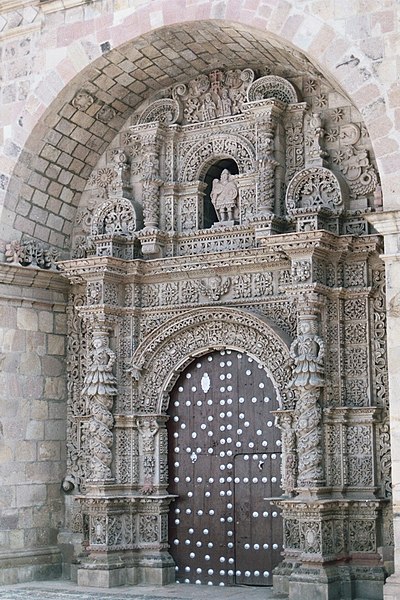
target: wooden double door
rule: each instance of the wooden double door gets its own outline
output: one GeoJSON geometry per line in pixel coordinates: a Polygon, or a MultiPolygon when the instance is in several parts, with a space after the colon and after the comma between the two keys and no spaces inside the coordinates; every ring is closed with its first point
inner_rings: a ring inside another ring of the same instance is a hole
{"type": "Polygon", "coordinates": [[[275,389],[265,370],[251,356],[231,350],[221,350],[202,356],[189,365],[179,378],[171,394],[169,428],[169,453],[170,493],[179,496],[171,506],[169,524],[170,551],[176,562],[177,582],[217,585],[272,585],[272,570],[281,561],[282,541],[282,521],[278,510],[268,498],[280,497],[280,469],[281,447],[280,432],[274,424],[274,415],[270,412],[278,408],[275,389]]]}

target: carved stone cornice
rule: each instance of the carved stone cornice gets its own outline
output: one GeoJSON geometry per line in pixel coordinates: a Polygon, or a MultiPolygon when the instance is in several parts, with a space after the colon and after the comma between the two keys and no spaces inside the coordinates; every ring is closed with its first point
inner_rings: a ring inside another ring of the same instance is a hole
{"type": "Polygon", "coordinates": [[[61,272],[53,270],[46,270],[31,266],[26,267],[16,264],[12,264],[0,263],[0,284],[22,288],[37,288],[51,290],[56,292],[67,293],[69,286],[63,277],[61,272]]]}

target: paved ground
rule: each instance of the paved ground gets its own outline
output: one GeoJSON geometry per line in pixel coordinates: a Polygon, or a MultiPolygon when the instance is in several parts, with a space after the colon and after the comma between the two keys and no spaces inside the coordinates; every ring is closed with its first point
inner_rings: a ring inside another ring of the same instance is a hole
{"type": "Polygon", "coordinates": [[[99,588],[83,588],[67,581],[52,581],[50,582],[38,582],[12,585],[12,586],[0,586],[0,600],[243,600],[277,600],[282,597],[273,594],[271,588],[242,586],[228,587],[219,587],[184,584],[175,584],[162,587],[144,586],[125,587],[109,589],[99,588]]]}

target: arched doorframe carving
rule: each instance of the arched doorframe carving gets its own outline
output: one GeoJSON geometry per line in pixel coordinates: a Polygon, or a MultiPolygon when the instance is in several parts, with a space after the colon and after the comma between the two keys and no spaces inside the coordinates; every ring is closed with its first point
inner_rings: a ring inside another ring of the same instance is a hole
{"type": "Polygon", "coordinates": [[[288,385],[290,378],[289,354],[290,338],[264,317],[245,310],[224,307],[214,308],[193,309],[168,321],[151,334],[139,345],[132,358],[132,374],[135,380],[133,388],[134,404],[138,413],[165,415],[169,402],[169,394],[181,371],[196,357],[218,349],[226,348],[247,353],[263,366],[276,387],[280,409],[291,408],[288,385]]]}

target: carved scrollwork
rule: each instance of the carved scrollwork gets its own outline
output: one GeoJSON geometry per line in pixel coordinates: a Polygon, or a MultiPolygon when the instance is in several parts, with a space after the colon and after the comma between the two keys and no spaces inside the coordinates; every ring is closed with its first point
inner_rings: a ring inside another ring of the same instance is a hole
{"type": "Polygon", "coordinates": [[[231,158],[238,164],[239,173],[249,173],[254,170],[255,158],[255,150],[253,145],[242,136],[238,135],[220,134],[222,135],[215,135],[206,141],[200,141],[192,147],[189,153],[182,158],[182,163],[180,181],[193,181],[199,179],[201,174],[202,169],[212,161],[224,158],[231,158]]]}
{"type": "Polygon", "coordinates": [[[140,368],[147,366],[139,383],[137,409],[149,411],[159,410],[160,414],[166,411],[165,389],[170,390],[180,370],[191,358],[191,354],[206,352],[213,348],[226,347],[235,348],[245,351],[251,348],[253,353],[257,354],[259,361],[265,366],[282,395],[279,402],[286,403],[285,391],[287,387],[289,373],[286,367],[289,358],[287,340],[285,333],[278,334],[263,318],[247,312],[228,308],[188,310],[183,316],[172,319],[152,333],[142,342],[132,357],[132,362],[140,368]],[[162,386],[159,382],[165,382],[162,386]]]}
{"type": "Polygon", "coordinates": [[[131,201],[124,198],[115,198],[106,201],[97,208],[93,215],[91,227],[91,235],[98,235],[105,234],[112,235],[118,235],[129,236],[137,229],[137,217],[135,209],[131,201]]]}
{"type": "Polygon", "coordinates": [[[267,99],[268,98],[275,98],[287,104],[296,103],[298,102],[298,96],[294,87],[290,82],[283,78],[275,75],[267,75],[256,80],[250,85],[247,91],[247,97],[249,102],[267,99]]]}
{"type": "Polygon", "coordinates": [[[140,124],[153,122],[157,121],[166,125],[176,123],[180,115],[180,108],[178,103],[175,99],[160,99],[153,102],[143,111],[139,118],[138,123],[140,124]]]}

